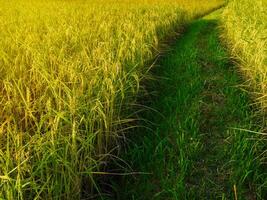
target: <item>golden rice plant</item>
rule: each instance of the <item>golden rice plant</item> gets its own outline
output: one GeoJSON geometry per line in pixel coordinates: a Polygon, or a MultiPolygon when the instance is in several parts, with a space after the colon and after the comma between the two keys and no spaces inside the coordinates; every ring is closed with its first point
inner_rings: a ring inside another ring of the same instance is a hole
{"type": "Polygon", "coordinates": [[[100,170],[116,141],[121,134],[121,130],[130,120],[125,113],[134,100],[139,88],[140,80],[148,69],[145,64],[154,57],[160,41],[168,34],[175,31],[176,27],[185,23],[193,17],[203,14],[221,4],[221,0],[196,0],[192,1],[180,0],[117,0],[94,0],[86,1],[50,0],[46,1],[32,0],[0,1],[0,158],[0,198],[9,200],[20,199],[80,199],[82,190],[89,192],[95,185],[93,174],[100,170]]]}
{"type": "Polygon", "coordinates": [[[253,90],[258,102],[263,110],[267,111],[267,8],[267,1],[261,0],[254,1],[246,0],[232,0],[224,11],[222,21],[223,32],[222,36],[228,44],[230,48],[232,55],[239,61],[240,65],[240,70],[245,76],[253,90]]]}

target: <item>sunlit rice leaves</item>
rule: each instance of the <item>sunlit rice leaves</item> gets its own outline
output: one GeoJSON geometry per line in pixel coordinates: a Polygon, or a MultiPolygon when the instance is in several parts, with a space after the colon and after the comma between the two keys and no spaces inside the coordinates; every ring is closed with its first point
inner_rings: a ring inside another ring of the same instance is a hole
{"type": "Polygon", "coordinates": [[[256,95],[257,101],[259,103],[263,110],[267,111],[267,9],[267,2],[263,0],[252,1],[246,0],[232,0],[224,11],[223,16],[222,23],[224,30],[223,36],[226,40],[229,45],[233,55],[237,58],[240,63],[240,68],[241,70],[249,81],[256,95]]]}
{"type": "Polygon", "coordinates": [[[123,128],[122,124],[129,120],[125,118],[125,112],[134,100],[139,88],[139,81],[146,69],[144,65],[154,57],[160,41],[169,34],[175,31],[176,27],[185,23],[193,17],[204,13],[222,3],[220,0],[206,1],[190,1],[179,0],[173,1],[154,0],[116,1],[112,0],[100,1],[73,1],[51,0],[47,2],[37,1],[11,1],[0,2],[0,145],[0,197],[6,199],[79,199],[82,188],[90,193],[91,189],[95,185],[92,172],[101,170],[100,165],[105,159],[103,155],[109,155],[110,147],[123,128]]]}

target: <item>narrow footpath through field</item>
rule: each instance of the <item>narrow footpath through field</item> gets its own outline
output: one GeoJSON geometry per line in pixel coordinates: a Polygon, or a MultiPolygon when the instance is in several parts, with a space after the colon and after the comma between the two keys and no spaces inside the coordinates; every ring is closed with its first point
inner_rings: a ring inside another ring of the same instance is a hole
{"type": "Polygon", "coordinates": [[[226,51],[220,43],[218,25],[219,10],[217,12],[195,21],[187,27],[186,32],[175,43],[171,52],[164,56],[153,70],[153,75],[158,78],[147,87],[152,96],[147,105],[152,108],[141,116],[151,123],[146,125],[150,130],[143,129],[135,134],[124,158],[127,161],[132,161],[133,169],[149,173],[143,175],[125,176],[118,182],[114,181],[113,188],[116,192],[116,196],[111,199],[131,200],[170,199],[236,199],[255,199],[254,183],[257,182],[253,173],[253,168],[259,165],[253,158],[253,153],[250,149],[257,148],[253,142],[247,139],[249,133],[237,129],[254,129],[257,127],[252,122],[252,111],[247,94],[239,86],[242,82],[235,66],[231,63],[226,51]]]}

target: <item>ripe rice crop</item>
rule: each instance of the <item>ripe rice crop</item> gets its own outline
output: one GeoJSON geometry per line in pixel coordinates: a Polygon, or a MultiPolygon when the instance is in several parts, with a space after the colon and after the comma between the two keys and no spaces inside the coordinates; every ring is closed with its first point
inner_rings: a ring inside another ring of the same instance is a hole
{"type": "Polygon", "coordinates": [[[263,0],[252,1],[248,0],[232,0],[224,11],[222,20],[223,32],[223,36],[228,44],[230,48],[229,48],[232,54],[240,63],[240,70],[245,76],[253,90],[258,102],[263,110],[267,111],[267,9],[267,2],[263,0]]]}
{"type": "Polygon", "coordinates": [[[12,0],[0,2],[0,166],[0,197],[7,200],[20,199],[79,199],[83,188],[89,191],[95,184],[93,177],[94,172],[98,172],[122,131],[121,129],[132,119],[126,116],[126,108],[132,104],[139,89],[140,80],[148,69],[145,63],[154,57],[160,41],[169,34],[175,31],[176,27],[184,24],[194,17],[201,15],[222,4],[221,0],[196,0],[192,1],[178,0],[174,1],[158,0],[139,0],[131,1],[115,0],[99,1],[95,0],[87,1],[78,0],[74,1],[61,0],[37,1],[17,1],[12,0]]]}

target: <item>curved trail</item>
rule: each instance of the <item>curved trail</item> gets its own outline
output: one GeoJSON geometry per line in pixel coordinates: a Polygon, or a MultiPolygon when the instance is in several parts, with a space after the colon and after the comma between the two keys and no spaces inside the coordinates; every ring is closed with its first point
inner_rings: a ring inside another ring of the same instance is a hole
{"type": "Polygon", "coordinates": [[[253,154],[249,150],[256,145],[252,141],[248,141],[246,133],[234,128],[250,129],[254,126],[251,120],[252,113],[246,93],[237,86],[242,82],[235,68],[230,62],[225,49],[221,46],[217,31],[219,10],[211,15],[195,21],[187,27],[187,31],[183,35],[172,47],[172,51],[161,59],[152,74],[158,79],[146,87],[154,94],[149,100],[148,106],[159,111],[160,115],[152,111],[147,111],[142,117],[154,123],[149,127],[154,131],[140,130],[136,135],[135,142],[131,144],[125,156],[125,160],[131,160],[134,169],[138,169],[138,171],[152,173],[148,175],[126,176],[113,186],[118,193],[112,199],[146,200],[155,199],[236,199],[256,199],[252,180],[254,175],[250,173],[257,164],[253,160],[253,154]]]}

